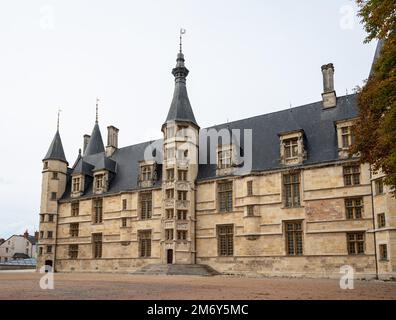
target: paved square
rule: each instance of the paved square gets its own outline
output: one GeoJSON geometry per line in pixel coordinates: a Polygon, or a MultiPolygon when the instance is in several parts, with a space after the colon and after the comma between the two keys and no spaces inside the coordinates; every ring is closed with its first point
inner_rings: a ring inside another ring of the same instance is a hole
{"type": "Polygon", "coordinates": [[[231,299],[367,299],[396,299],[396,282],[368,281],[355,281],[355,290],[340,290],[339,280],[319,279],[254,278],[221,276],[209,277],[187,276],[154,276],[101,273],[96,274],[88,273],[55,273],[55,290],[42,290],[39,285],[39,279],[43,274],[31,271],[19,272],[9,272],[1,271],[0,276],[0,299],[136,299],[231,299]]]}

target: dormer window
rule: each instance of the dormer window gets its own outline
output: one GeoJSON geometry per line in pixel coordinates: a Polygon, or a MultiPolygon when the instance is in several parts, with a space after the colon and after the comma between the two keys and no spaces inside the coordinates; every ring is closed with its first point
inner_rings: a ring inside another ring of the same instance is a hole
{"type": "Polygon", "coordinates": [[[95,187],[96,189],[100,189],[103,188],[103,178],[104,178],[103,174],[99,174],[95,176],[95,187]]]}
{"type": "Polygon", "coordinates": [[[234,145],[230,144],[226,145],[222,145],[218,146],[217,151],[217,175],[225,175],[232,174],[234,167],[233,165],[235,161],[235,157],[234,150],[235,150],[234,145]]]}
{"type": "Polygon", "coordinates": [[[107,171],[103,170],[100,170],[102,171],[96,173],[94,176],[94,191],[96,194],[100,194],[108,191],[108,184],[109,174],[107,171]]]}
{"type": "Polygon", "coordinates": [[[298,156],[298,138],[291,138],[293,139],[288,139],[284,141],[284,150],[285,158],[287,159],[294,158],[298,156]]]}
{"type": "Polygon", "coordinates": [[[304,146],[304,133],[302,129],[295,131],[284,133],[279,134],[280,140],[280,160],[282,164],[287,165],[291,165],[302,164],[306,158],[306,154],[304,146]]]}
{"type": "Polygon", "coordinates": [[[76,177],[72,179],[72,192],[79,192],[80,190],[80,178],[78,177],[76,177]]]}
{"type": "Polygon", "coordinates": [[[152,167],[150,166],[143,166],[142,169],[142,181],[148,181],[152,180],[152,167]]]}
{"type": "Polygon", "coordinates": [[[151,160],[149,161],[141,161],[140,164],[139,185],[144,188],[153,186],[154,182],[156,178],[156,165],[155,161],[151,160]]]}
{"type": "Polygon", "coordinates": [[[351,132],[351,128],[348,126],[346,126],[341,128],[342,144],[342,148],[346,148],[346,149],[350,147],[352,143],[352,136],[350,130],[351,132]]]}
{"type": "Polygon", "coordinates": [[[352,131],[353,119],[348,119],[350,120],[343,120],[336,123],[337,136],[338,144],[338,150],[339,158],[344,159],[349,157],[349,150],[352,145],[354,142],[354,137],[352,131]]]}
{"type": "Polygon", "coordinates": [[[218,167],[221,169],[230,168],[232,163],[231,161],[232,159],[232,148],[230,147],[228,148],[227,148],[218,152],[218,167]]]}

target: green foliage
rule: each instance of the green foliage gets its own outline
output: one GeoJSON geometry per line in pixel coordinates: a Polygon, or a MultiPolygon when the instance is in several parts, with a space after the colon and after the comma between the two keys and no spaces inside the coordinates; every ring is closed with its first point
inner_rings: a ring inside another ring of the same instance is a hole
{"type": "Polygon", "coordinates": [[[359,118],[354,128],[355,142],[352,153],[361,152],[361,161],[370,163],[375,171],[382,170],[387,176],[385,183],[396,189],[396,0],[356,0],[360,8],[359,13],[368,35],[365,41],[368,42],[374,39],[383,39],[383,46],[380,55],[373,67],[373,71],[364,87],[357,90],[359,94],[358,98],[359,118]]]}

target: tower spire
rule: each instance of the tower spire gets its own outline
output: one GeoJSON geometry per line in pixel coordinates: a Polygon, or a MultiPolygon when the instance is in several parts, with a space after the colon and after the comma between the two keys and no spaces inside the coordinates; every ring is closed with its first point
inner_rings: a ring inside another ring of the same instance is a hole
{"type": "Polygon", "coordinates": [[[175,68],[172,69],[172,73],[175,78],[175,87],[173,97],[171,104],[165,123],[173,121],[178,121],[189,122],[193,124],[198,127],[198,125],[196,122],[190,102],[188,97],[186,85],[186,79],[190,71],[185,67],[185,62],[184,55],[182,52],[182,35],[186,33],[186,29],[180,29],[180,36],[179,51],[177,55],[176,64],[175,68]]]}
{"type": "Polygon", "coordinates": [[[96,119],[95,123],[97,124],[98,122],[98,109],[99,101],[100,101],[98,97],[96,99],[96,119]]]}
{"type": "Polygon", "coordinates": [[[58,107],[57,122],[57,131],[59,131],[60,117],[60,112],[61,112],[63,111],[59,108],[58,107]]]}
{"type": "Polygon", "coordinates": [[[180,29],[179,42],[179,53],[182,53],[182,35],[186,33],[186,29],[182,28],[180,29]]]}

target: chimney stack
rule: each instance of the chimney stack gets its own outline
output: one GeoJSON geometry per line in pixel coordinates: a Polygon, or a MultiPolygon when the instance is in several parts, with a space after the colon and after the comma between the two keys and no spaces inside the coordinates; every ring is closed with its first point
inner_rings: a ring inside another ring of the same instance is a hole
{"type": "Polygon", "coordinates": [[[115,151],[117,150],[118,146],[118,135],[119,129],[113,126],[109,126],[107,127],[108,131],[108,136],[106,150],[106,156],[108,157],[112,156],[115,151]]]}
{"type": "Polygon", "coordinates": [[[90,135],[86,134],[83,137],[83,155],[85,152],[90,139],[90,135]]]}
{"type": "Polygon", "coordinates": [[[26,230],[23,236],[24,236],[25,240],[26,238],[27,240],[29,235],[28,230],[26,230]]]}
{"type": "Polygon", "coordinates": [[[335,90],[334,89],[334,65],[330,63],[321,67],[323,76],[323,83],[324,91],[322,94],[323,103],[323,107],[324,109],[329,108],[336,107],[337,103],[337,99],[335,90]]]}

